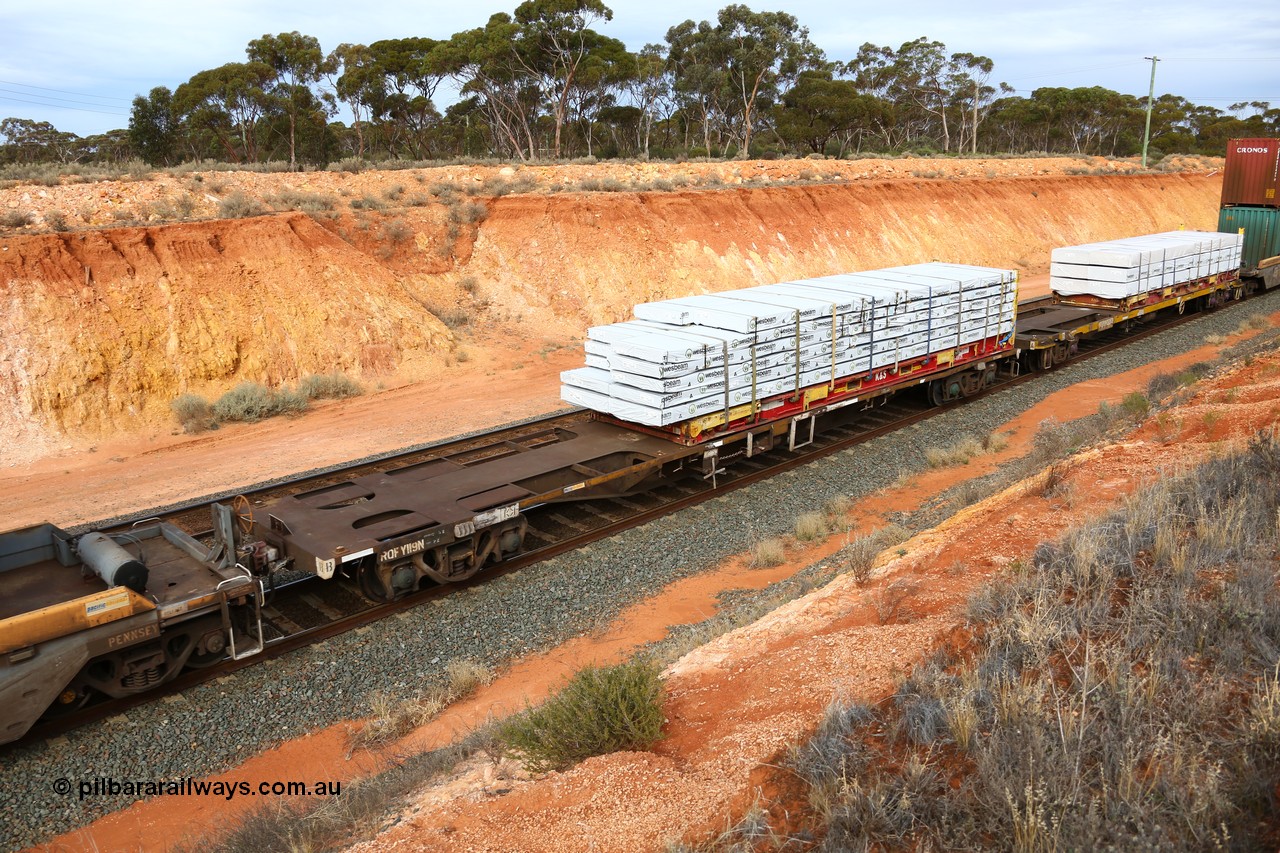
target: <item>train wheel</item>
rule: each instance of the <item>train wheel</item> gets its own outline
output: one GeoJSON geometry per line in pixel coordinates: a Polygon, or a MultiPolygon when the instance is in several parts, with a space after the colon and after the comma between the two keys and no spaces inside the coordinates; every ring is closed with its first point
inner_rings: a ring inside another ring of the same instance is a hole
{"type": "Polygon", "coordinates": [[[394,599],[386,588],[378,571],[377,566],[366,561],[359,568],[357,574],[360,591],[367,598],[378,603],[386,603],[394,599]]]}
{"type": "Polygon", "coordinates": [[[930,402],[935,406],[941,406],[959,399],[963,396],[961,384],[957,377],[953,376],[943,379],[933,380],[929,385],[928,391],[930,402]]]}

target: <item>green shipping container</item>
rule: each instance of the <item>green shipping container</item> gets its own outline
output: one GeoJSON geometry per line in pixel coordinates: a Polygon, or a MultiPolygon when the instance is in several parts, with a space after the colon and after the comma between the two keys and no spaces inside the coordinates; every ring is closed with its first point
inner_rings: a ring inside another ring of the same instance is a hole
{"type": "Polygon", "coordinates": [[[1244,228],[1244,240],[1242,254],[1242,268],[1247,273],[1254,271],[1261,260],[1280,255],[1280,208],[1235,206],[1222,208],[1220,212],[1218,230],[1225,233],[1234,233],[1244,228]]]}

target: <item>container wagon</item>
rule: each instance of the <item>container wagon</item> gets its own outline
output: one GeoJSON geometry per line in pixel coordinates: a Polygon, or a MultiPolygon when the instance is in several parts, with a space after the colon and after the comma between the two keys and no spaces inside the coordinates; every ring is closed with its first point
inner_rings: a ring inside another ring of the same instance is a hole
{"type": "Polygon", "coordinates": [[[1280,198],[1277,193],[1280,183],[1280,139],[1271,138],[1229,139],[1226,156],[1218,228],[1220,232],[1242,234],[1244,241],[1242,254],[1241,273],[1252,289],[1269,289],[1280,285],[1280,198]]]}

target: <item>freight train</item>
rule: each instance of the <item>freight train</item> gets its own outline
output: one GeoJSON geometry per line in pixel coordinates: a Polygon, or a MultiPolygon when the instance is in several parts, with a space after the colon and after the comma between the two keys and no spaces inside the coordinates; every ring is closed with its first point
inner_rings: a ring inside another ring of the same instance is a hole
{"type": "Polygon", "coordinates": [[[426,586],[461,581],[524,550],[529,514],[560,503],[635,495],[682,476],[713,478],[736,460],[808,445],[825,423],[909,389],[921,389],[938,405],[978,394],[1001,375],[1051,368],[1070,359],[1083,339],[1161,312],[1214,307],[1274,280],[1241,278],[1240,251],[1249,239],[1229,230],[1225,235],[1178,232],[1054,252],[1057,297],[1017,306],[1015,272],[947,264],[917,265],[640,306],[636,322],[591,330],[586,351],[588,374],[568,372],[564,397],[594,402],[594,414],[568,429],[553,426],[414,461],[250,505],[244,498],[210,505],[210,534],[198,540],[165,521],[144,521],[125,532],[72,535],[49,523],[0,535],[0,744],[20,739],[39,719],[65,714],[101,698],[141,694],[189,669],[256,655],[265,647],[262,610],[267,591],[282,571],[350,582],[372,601],[391,601],[426,586]]]}

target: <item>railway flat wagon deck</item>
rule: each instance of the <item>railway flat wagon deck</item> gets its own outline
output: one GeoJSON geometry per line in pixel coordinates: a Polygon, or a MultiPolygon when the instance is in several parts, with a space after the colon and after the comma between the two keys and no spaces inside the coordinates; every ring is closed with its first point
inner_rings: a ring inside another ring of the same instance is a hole
{"type": "Polygon", "coordinates": [[[1018,280],[1015,271],[935,262],[819,278],[637,305],[634,320],[590,329],[586,346],[586,367],[562,373],[562,398],[629,427],[690,446],[747,435],[751,444],[784,435],[792,449],[813,439],[813,415],[928,383],[930,396],[939,403],[976,393],[993,379],[998,365],[1012,356],[1018,280]]]}
{"type": "Polygon", "coordinates": [[[1117,240],[1054,249],[1051,254],[1050,287],[1060,303],[1123,312],[1143,310],[1150,312],[1184,304],[1189,301],[1218,294],[1238,297],[1240,267],[1243,238],[1238,234],[1192,231],[1174,231],[1117,240]]]}

